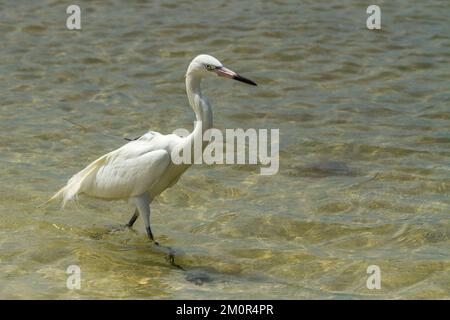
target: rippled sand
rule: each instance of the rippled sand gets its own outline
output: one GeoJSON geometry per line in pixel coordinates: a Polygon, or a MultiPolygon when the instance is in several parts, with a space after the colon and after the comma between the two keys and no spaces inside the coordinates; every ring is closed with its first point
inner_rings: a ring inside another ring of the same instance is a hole
{"type": "Polygon", "coordinates": [[[65,5],[59,1],[3,1],[0,5],[0,151],[0,298],[196,298],[450,298],[450,198],[450,129],[449,88],[450,31],[447,0],[378,2],[382,11],[382,31],[370,31],[365,28],[366,7],[358,1],[239,1],[117,1],[82,1],[82,32],[65,30],[65,5]],[[216,78],[208,79],[203,89],[213,103],[216,128],[280,128],[280,172],[273,176],[260,176],[258,166],[196,166],[190,169],[175,187],[164,193],[153,207],[153,231],[160,242],[175,249],[177,262],[186,272],[170,266],[165,253],[150,247],[140,221],[133,230],[115,230],[130,218],[133,208],[125,202],[103,202],[84,198],[61,211],[56,204],[37,209],[68,178],[98,156],[124,144],[123,137],[136,137],[149,129],[168,133],[177,128],[191,128],[194,117],[186,101],[183,75],[190,60],[198,53],[209,53],[259,84],[257,89],[216,78]],[[79,264],[82,274],[81,290],[66,290],[66,267],[79,264]],[[368,290],[366,268],[373,263],[381,268],[382,290],[368,290]]]}

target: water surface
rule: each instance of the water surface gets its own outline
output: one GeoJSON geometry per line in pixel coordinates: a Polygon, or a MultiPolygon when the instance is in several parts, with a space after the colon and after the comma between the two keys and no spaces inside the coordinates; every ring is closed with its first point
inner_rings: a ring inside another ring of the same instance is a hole
{"type": "Polygon", "coordinates": [[[0,6],[0,179],[0,298],[76,299],[237,298],[329,298],[350,299],[393,298],[450,298],[450,167],[450,127],[449,90],[450,30],[447,1],[372,1],[382,7],[382,31],[370,31],[365,28],[366,8],[360,1],[163,1],[116,1],[79,1],[82,11],[82,31],[68,31],[65,27],[65,4],[59,1],[1,1],[0,6]],[[153,230],[160,243],[174,248],[177,261],[186,271],[171,267],[164,253],[149,246],[140,220],[133,230],[115,230],[129,219],[134,208],[126,202],[105,202],[84,198],[61,211],[58,204],[37,208],[71,176],[99,156],[124,144],[123,137],[136,137],[150,129],[168,134],[177,128],[192,128],[194,117],[185,97],[184,72],[190,60],[199,53],[210,53],[232,68],[260,84],[255,88],[217,78],[208,79],[203,90],[213,103],[216,128],[280,128],[280,173],[261,177],[258,166],[193,166],[174,187],[166,192],[153,204],[153,230]],[[378,264],[382,273],[382,290],[366,289],[366,267],[378,264]],[[66,289],[66,267],[79,264],[82,274],[81,290],[66,289]]]}

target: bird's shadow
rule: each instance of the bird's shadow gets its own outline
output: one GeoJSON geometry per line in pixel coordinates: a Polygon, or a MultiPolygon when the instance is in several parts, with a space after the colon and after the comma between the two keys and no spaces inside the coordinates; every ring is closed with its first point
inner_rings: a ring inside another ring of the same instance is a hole
{"type": "MultiPolygon", "coordinates": [[[[176,254],[183,254],[181,251],[172,247],[163,245],[157,242],[149,242],[149,245],[152,251],[159,253],[161,253],[165,256],[165,260],[169,263],[170,267],[186,272],[186,278],[187,280],[196,284],[202,284],[205,282],[209,282],[212,281],[208,278],[206,273],[199,272],[200,269],[188,270],[187,268],[176,262],[176,254]]],[[[104,230],[97,230],[94,232],[90,232],[89,234],[91,238],[96,240],[100,240],[107,236],[113,235],[113,234],[125,231],[129,231],[133,232],[137,235],[137,231],[125,225],[120,225],[118,226],[111,226],[104,230]]]]}

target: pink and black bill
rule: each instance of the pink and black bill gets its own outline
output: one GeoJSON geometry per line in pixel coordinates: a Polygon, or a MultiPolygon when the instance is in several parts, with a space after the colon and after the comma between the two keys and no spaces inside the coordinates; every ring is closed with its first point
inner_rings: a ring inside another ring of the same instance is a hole
{"type": "Polygon", "coordinates": [[[251,80],[242,76],[231,70],[224,67],[218,67],[214,70],[218,76],[229,78],[245,83],[250,85],[257,86],[257,84],[251,80]]]}

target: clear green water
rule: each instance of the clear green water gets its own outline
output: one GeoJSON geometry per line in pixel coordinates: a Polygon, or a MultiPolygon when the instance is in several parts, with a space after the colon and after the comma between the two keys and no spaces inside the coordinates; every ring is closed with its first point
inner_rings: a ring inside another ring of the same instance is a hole
{"type": "Polygon", "coordinates": [[[82,9],[82,32],[65,30],[66,4],[59,1],[1,1],[0,6],[0,198],[0,298],[104,299],[109,298],[252,298],[450,298],[450,131],[449,82],[450,38],[448,0],[416,1],[372,1],[382,7],[382,32],[365,29],[366,5],[359,1],[218,1],[78,1],[82,9]],[[275,176],[260,176],[258,166],[193,166],[175,187],[163,194],[153,206],[153,231],[160,242],[175,249],[177,261],[186,271],[170,267],[164,254],[149,246],[140,220],[134,230],[109,231],[129,220],[133,208],[125,202],[103,202],[85,198],[61,211],[57,204],[37,208],[71,176],[97,157],[124,144],[122,137],[135,137],[149,129],[167,133],[179,127],[191,128],[194,117],[185,97],[184,72],[190,60],[198,53],[210,53],[229,66],[259,83],[257,89],[212,77],[203,86],[213,104],[216,128],[280,128],[280,172],[275,176]],[[66,267],[79,264],[82,274],[81,290],[66,290],[66,267]],[[373,263],[381,268],[382,290],[366,289],[366,268],[373,263]],[[64,119],[84,125],[85,129],[73,125],[64,119]]]}

